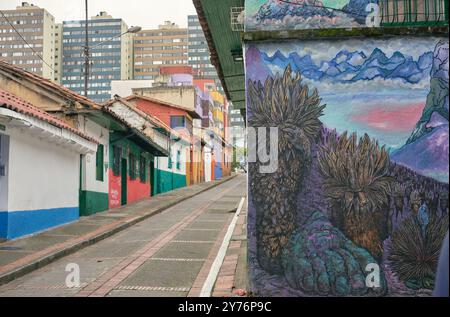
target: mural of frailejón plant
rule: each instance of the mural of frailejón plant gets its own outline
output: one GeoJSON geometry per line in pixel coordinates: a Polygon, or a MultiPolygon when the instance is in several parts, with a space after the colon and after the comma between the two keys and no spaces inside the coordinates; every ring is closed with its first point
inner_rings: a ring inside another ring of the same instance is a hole
{"type": "Polygon", "coordinates": [[[352,133],[349,137],[344,133],[340,136],[332,135],[321,149],[319,157],[320,171],[324,178],[323,188],[331,203],[331,222],[356,244],[366,249],[377,259],[381,259],[383,251],[383,241],[388,235],[388,199],[394,179],[388,175],[389,169],[389,156],[384,147],[379,147],[378,142],[372,139],[366,134],[358,140],[356,133],[352,133]]]}
{"type": "Polygon", "coordinates": [[[448,213],[441,216],[433,215],[425,229],[416,217],[409,217],[401,224],[400,228],[393,233],[391,250],[388,258],[394,271],[399,277],[409,288],[416,289],[424,288],[431,289],[434,287],[435,274],[443,239],[448,231],[449,223],[448,213]]]}
{"type": "MultiPolygon", "coordinates": [[[[282,76],[268,77],[263,84],[259,82],[248,81],[248,92],[249,126],[256,128],[261,127],[278,127],[278,167],[275,173],[260,173],[259,169],[262,164],[259,160],[249,165],[251,175],[250,186],[253,201],[256,211],[257,257],[261,266],[268,271],[278,274],[282,273],[281,257],[282,251],[288,242],[295,227],[297,207],[296,198],[306,171],[310,165],[312,146],[316,141],[322,126],[319,119],[325,106],[321,104],[317,90],[310,91],[307,85],[303,84],[300,73],[293,74],[289,65],[282,76]]],[[[269,137],[265,144],[269,148],[269,137]]]]}

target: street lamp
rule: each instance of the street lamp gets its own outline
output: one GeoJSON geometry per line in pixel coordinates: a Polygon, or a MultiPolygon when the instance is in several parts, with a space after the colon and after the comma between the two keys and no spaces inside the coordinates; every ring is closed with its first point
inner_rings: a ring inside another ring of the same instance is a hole
{"type": "Polygon", "coordinates": [[[138,26],[132,26],[126,31],[118,35],[114,36],[91,47],[89,47],[89,38],[88,34],[89,30],[88,23],[88,0],[85,0],[85,14],[86,12],[85,21],[85,44],[83,47],[85,58],[85,65],[84,92],[84,96],[87,97],[88,88],[89,72],[89,63],[90,53],[89,55],[90,48],[92,48],[100,46],[107,42],[108,42],[115,38],[120,37],[126,34],[131,33],[136,33],[142,30],[142,28],[138,26]]]}

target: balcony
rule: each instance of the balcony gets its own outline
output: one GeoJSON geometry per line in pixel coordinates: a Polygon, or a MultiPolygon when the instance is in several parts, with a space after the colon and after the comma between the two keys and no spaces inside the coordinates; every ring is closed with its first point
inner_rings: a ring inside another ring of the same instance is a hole
{"type": "Polygon", "coordinates": [[[448,25],[448,18],[449,0],[379,0],[380,11],[381,15],[381,26],[423,26],[448,25]]]}

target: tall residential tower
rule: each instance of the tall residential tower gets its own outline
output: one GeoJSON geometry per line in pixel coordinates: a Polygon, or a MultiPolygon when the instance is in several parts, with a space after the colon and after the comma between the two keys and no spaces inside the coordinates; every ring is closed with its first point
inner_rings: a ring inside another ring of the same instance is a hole
{"type": "MultiPolygon", "coordinates": [[[[101,12],[96,16],[91,18],[88,22],[89,32],[88,32],[90,52],[90,70],[88,90],[88,98],[98,102],[102,102],[108,100],[111,95],[111,81],[116,80],[133,79],[132,56],[132,34],[127,33],[128,27],[126,23],[120,18],[114,18],[105,12],[101,12]]],[[[84,55],[85,35],[85,20],[78,21],[67,21],[63,22],[63,67],[62,84],[68,88],[80,94],[84,95],[84,67],[85,59],[84,55]]]]}
{"type": "Polygon", "coordinates": [[[163,25],[159,25],[158,29],[144,30],[138,32],[134,38],[134,79],[139,80],[154,80],[159,74],[159,68],[164,65],[187,65],[188,61],[187,50],[188,40],[186,28],[179,28],[176,24],[166,20],[163,25]]]}
{"type": "Polygon", "coordinates": [[[13,10],[2,10],[0,17],[0,60],[20,67],[26,70],[51,80],[57,80],[54,70],[55,36],[55,19],[49,12],[44,9],[24,1],[20,6],[13,10]]]}
{"type": "Polygon", "coordinates": [[[192,67],[198,78],[211,79],[215,80],[218,85],[219,81],[218,76],[215,67],[211,64],[210,59],[210,54],[207,42],[204,34],[199,22],[197,15],[188,15],[188,64],[192,67]]]}

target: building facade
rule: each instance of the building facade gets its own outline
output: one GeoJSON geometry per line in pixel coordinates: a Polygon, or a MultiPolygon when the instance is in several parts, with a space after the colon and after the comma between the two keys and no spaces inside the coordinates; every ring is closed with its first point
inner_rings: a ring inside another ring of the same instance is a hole
{"type": "Polygon", "coordinates": [[[156,78],[159,74],[159,68],[164,65],[187,65],[188,58],[187,54],[188,42],[187,30],[179,27],[175,24],[169,21],[165,21],[158,29],[142,30],[136,34],[133,41],[134,55],[134,79],[139,80],[151,80],[156,78]]]}
{"type": "Polygon", "coordinates": [[[108,102],[104,108],[106,112],[112,114],[116,119],[126,123],[129,129],[122,131],[116,130],[110,134],[110,150],[108,156],[109,162],[107,170],[109,181],[109,208],[114,208],[140,200],[147,198],[160,192],[159,189],[162,186],[158,177],[158,173],[155,169],[159,159],[170,155],[171,151],[170,129],[160,121],[147,113],[143,112],[127,100],[119,97],[108,102]]]}
{"type": "Polygon", "coordinates": [[[3,14],[0,17],[0,60],[22,68],[43,77],[51,80],[55,80],[55,73],[54,69],[55,63],[55,33],[57,33],[55,21],[54,17],[46,10],[23,1],[22,6],[18,6],[15,10],[2,10],[3,14]],[[21,34],[29,45],[28,46],[20,36],[21,34]]]}
{"type": "Polygon", "coordinates": [[[211,64],[210,59],[210,54],[207,42],[202,29],[199,21],[197,15],[188,15],[188,64],[192,67],[197,78],[212,79],[218,81],[217,73],[215,67],[211,64]]]}
{"type": "MultiPolygon", "coordinates": [[[[246,125],[245,120],[241,113],[241,109],[235,109],[231,103],[228,110],[230,135],[231,141],[234,147],[241,148],[245,148],[245,129],[246,125]]],[[[239,162],[244,158],[242,157],[235,157],[236,161],[239,162]]]]}
{"type": "Polygon", "coordinates": [[[61,120],[45,112],[15,95],[0,89],[0,238],[7,239],[14,239],[78,220],[80,213],[79,199],[80,181],[80,156],[95,152],[97,146],[97,142],[61,120]]]}
{"type": "Polygon", "coordinates": [[[57,83],[61,84],[61,80],[63,65],[63,24],[61,23],[56,23],[55,26],[55,34],[54,32],[55,38],[54,60],[54,78],[53,80],[57,83]]]}
{"type": "MultiPolygon", "coordinates": [[[[103,102],[110,99],[111,94],[111,81],[132,79],[133,75],[132,60],[132,33],[123,34],[129,29],[127,25],[121,18],[114,18],[105,12],[101,12],[96,16],[92,17],[88,22],[89,31],[88,35],[89,39],[90,55],[88,94],[88,98],[97,102],[103,102]]],[[[78,21],[63,21],[63,63],[61,83],[66,87],[74,91],[79,94],[84,95],[84,80],[85,58],[84,54],[85,36],[85,20],[78,21]]]]}

